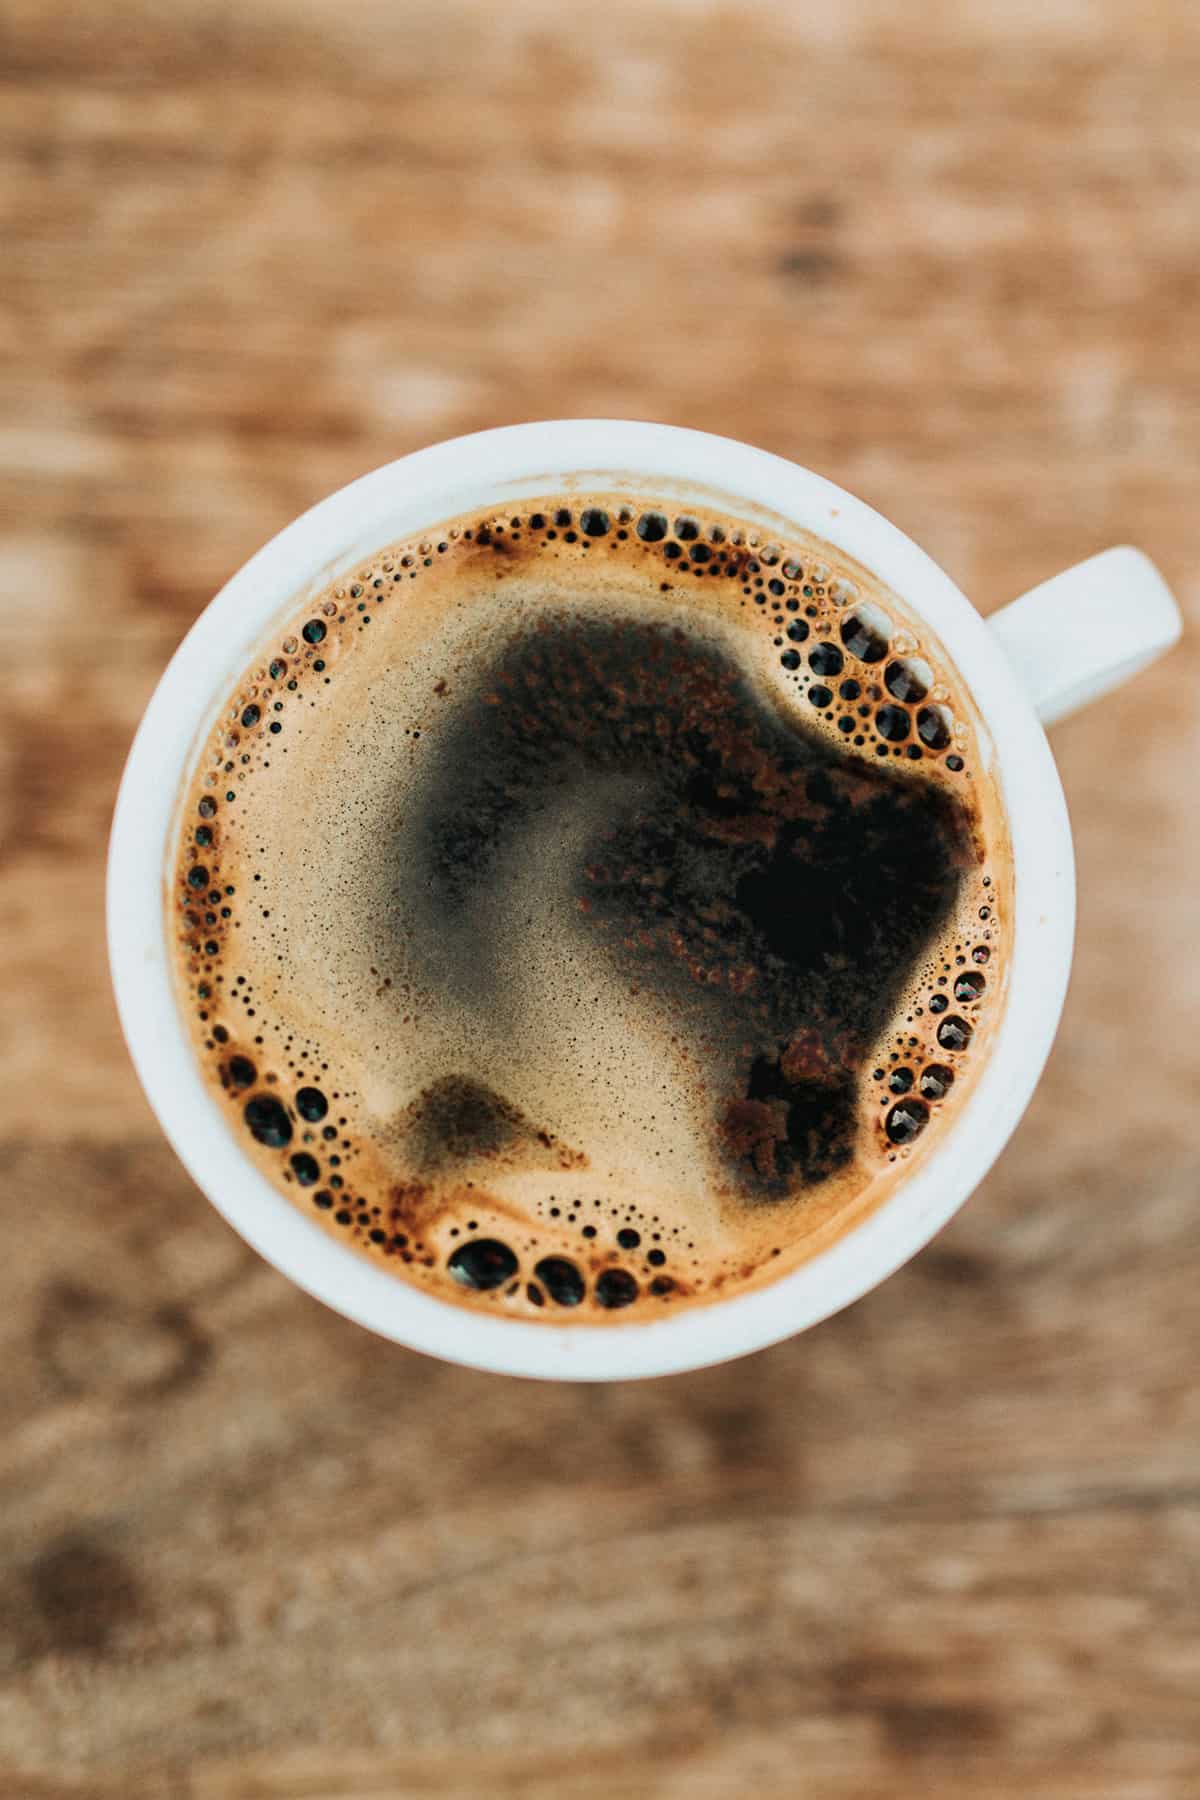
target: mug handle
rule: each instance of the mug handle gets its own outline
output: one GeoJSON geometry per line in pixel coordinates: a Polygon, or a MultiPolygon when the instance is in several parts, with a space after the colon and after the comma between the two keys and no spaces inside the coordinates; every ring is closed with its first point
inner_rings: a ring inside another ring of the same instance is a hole
{"type": "Polygon", "coordinates": [[[1153,562],[1140,550],[1125,545],[1103,551],[1037,586],[987,618],[1043,725],[1047,727],[1114,689],[1148,665],[1177,641],[1183,626],[1178,604],[1153,562]]]}

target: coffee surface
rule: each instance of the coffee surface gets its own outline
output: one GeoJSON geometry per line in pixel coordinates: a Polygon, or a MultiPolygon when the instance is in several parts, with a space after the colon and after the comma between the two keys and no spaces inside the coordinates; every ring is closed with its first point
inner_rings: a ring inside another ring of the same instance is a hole
{"type": "Polygon", "coordinates": [[[369,1257],[442,1296],[518,1318],[646,1319],[774,1278],[854,1224],[949,1127],[979,1065],[1003,995],[1009,878],[1002,814],[967,696],[931,634],[867,573],[820,540],[603,494],[549,498],[501,515],[473,515],[386,550],[295,610],[244,674],[208,735],[182,803],[169,921],[181,1001],[203,1069],[248,1154],[300,1208],[369,1257]]]}

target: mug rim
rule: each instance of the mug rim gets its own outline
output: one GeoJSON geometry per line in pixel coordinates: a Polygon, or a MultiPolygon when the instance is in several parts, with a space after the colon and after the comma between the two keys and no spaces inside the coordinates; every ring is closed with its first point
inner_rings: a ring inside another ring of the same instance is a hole
{"type": "Polygon", "coordinates": [[[167,1138],[207,1198],[259,1253],[307,1292],[385,1338],[468,1366],[522,1376],[575,1380],[630,1379],[707,1366],[781,1341],[852,1303],[910,1259],[965,1202],[1007,1142],[1040,1079],[1065,999],[1074,931],[1074,867],[1070,828],[1061,783],[1044,731],[1000,644],[951,578],[896,525],[830,481],[786,459],[721,436],[636,421],[554,420],[503,427],[451,439],[392,461],[352,481],[293,520],[235,573],[197,618],[162,675],[137,730],[120,785],[109,847],[107,909],[110,964],[122,1028],[140,1081],[167,1138]],[[201,1075],[175,999],[167,925],[167,861],[182,783],[202,731],[267,633],[272,618],[373,549],[478,506],[574,485],[598,487],[606,477],[635,489],[705,490],[744,515],[768,511],[858,560],[935,631],[961,673],[990,738],[1012,849],[1014,918],[1006,1000],[984,1065],[951,1131],[869,1214],[826,1248],[762,1288],[646,1322],[559,1326],[481,1315],[421,1291],[337,1242],[278,1192],[244,1155],[201,1075]]]}

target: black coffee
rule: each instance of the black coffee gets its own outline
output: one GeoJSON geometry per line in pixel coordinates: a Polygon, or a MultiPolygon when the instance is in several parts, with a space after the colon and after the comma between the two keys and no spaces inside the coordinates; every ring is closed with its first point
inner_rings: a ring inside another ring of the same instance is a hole
{"type": "Polygon", "coordinates": [[[201,1056],[248,1151],[295,1202],[365,1253],[445,1296],[531,1318],[647,1317],[777,1275],[860,1217],[948,1123],[967,1088],[1002,987],[1008,866],[999,801],[981,766],[968,701],[939,648],[865,572],[815,539],[783,544],[737,520],[596,496],[459,521],[383,553],[305,608],[244,675],[208,742],[183,807],[173,920],[181,993],[201,1056]]]}

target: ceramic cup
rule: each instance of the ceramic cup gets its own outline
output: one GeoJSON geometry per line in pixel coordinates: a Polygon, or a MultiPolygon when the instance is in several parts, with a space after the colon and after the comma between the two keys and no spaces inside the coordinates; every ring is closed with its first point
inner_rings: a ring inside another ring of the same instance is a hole
{"type": "Polygon", "coordinates": [[[948,576],[895,525],[821,477],[769,453],[718,437],[656,424],[577,420],[518,425],[453,440],[402,458],[355,481],[294,521],[234,575],[197,621],[169,664],[140,724],[121,785],[109,851],[108,930],[115,995],[134,1064],[163,1129],[200,1188],[249,1243],[302,1288],[385,1338],[470,1366],[529,1377],[598,1380],[658,1376],[726,1360],[795,1334],[860,1297],[915,1254],[965,1202],[1013,1132],[1045,1064],[1062,1007],[1072,955],[1074,888],[1072,839],[1061,786],[1043,727],[1127,679],[1175,641],[1181,625],[1174,601],[1149,559],[1130,547],[1108,550],[1042,584],[984,622],[948,576]],[[816,533],[866,566],[938,636],[973,696],[1006,805],[1014,869],[1014,912],[1008,996],[990,1053],[954,1126],[870,1216],[825,1250],[770,1286],[650,1321],[561,1327],[485,1316],[420,1291],[334,1241],[275,1190],[242,1153],[196,1065],[175,1000],[166,923],[168,859],[182,786],[200,742],[230,687],[285,612],[386,544],[465,512],[557,492],[620,489],[684,506],[707,501],[741,518],[816,533]]]}

